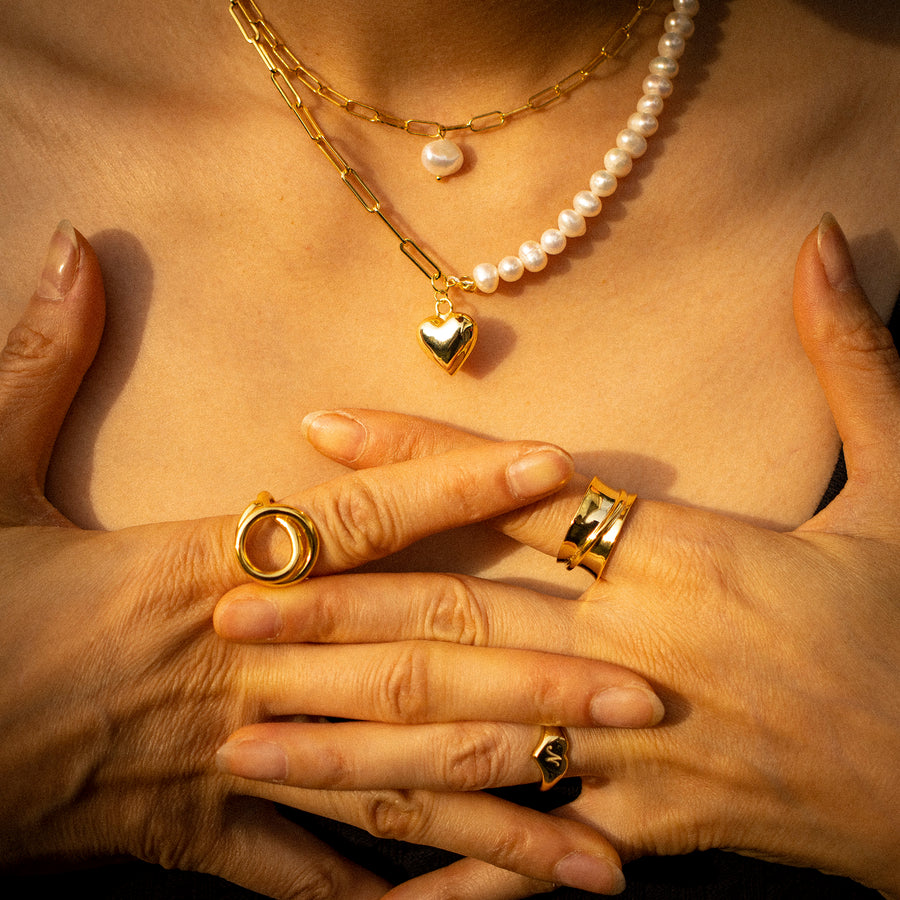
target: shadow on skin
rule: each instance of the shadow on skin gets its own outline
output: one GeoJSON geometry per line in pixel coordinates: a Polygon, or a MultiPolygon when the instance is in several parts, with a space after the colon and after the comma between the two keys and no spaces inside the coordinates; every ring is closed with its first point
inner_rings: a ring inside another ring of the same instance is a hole
{"type": "Polygon", "coordinates": [[[61,431],[57,446],[62,452],[55,452],[47,479],[47,496],[54,502],[57,485],[67,484],[68,491],[79,497],[81,505],[77,510],[61,509],[80,527],[94,529],[102,528],[91,503],[91,484],[94,473],[94,458],[97,439],[107,417],[129,379],[141,346],[153,292],[154,276],[150,259],[142,243],[131,233],[119,230],[105,230],[88,238],[100,261],[106,292],[106,322],[99,350],[83,381],[61,431]]]}
{"type": "Polygon", "coordinates": [[[841,29],[878,43],[887,44],[900,43],[900,4],[882,0],[805,0],[798,0],[801,4],[807,7],[817,15],[841,29]]]}

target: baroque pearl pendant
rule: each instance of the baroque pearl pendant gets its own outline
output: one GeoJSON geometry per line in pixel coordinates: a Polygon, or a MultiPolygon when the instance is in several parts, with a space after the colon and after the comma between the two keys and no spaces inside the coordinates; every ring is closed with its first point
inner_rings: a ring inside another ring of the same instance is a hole
{"type": "Polygon", "coordinates": [[[422,149],[421,160],[424,168],[438,179],[451,175],[458,171],[463,163],[463,153],[457,144],[448,138],[441,138],[430,142],[422,149]]]}

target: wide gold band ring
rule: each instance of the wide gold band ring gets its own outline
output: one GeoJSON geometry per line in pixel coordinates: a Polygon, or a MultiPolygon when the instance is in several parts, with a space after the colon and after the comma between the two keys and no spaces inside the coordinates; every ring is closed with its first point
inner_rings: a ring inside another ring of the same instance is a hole
{"type": "Polygon", "coordinates": [[[565,775],[569,766],[568,754],[569,744],[568,738],[564,729],[554,726],[544,726],[540,739],[532,754],[541,774],[541,790],[546,791],[556,785],[565,775]]]}
{"type": "Polygon", "coordinates": [[[243,513],[239,521],[235,541],[235,549],[239,563],[245,572],[257,581],[273,585],[284,585],[302,580],[309,575],[318,557],[320,544],[318,531],[314,523],[307,514],[292,507],[276,505],[271,494],[262,491],[257,498],[243,513]],[[287,564],[273,571],[262,570],[251,561],[247,552],[247,542],[252,528],[266,518],[273,518],[290,540],[291,554],[287,564]]]}
{"type": "Polygon", "coordinates": [[[615,491],[595,477],[586,492],[579,508],[570,525],[557,555],[558,562],[565,563],[569,571],[578,565],[600,578],[636,496],[623,490],[615,491]]]}

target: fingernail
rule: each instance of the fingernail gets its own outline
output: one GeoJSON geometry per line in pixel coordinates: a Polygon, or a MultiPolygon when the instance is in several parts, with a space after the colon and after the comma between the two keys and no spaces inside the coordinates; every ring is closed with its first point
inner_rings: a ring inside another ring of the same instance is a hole
{"type": "Polygon", "coordinates": [[[829,284],[838,291],[846,291],[856,288],[858,284],[855,271],[846,237],[834,216],[827,212],[821,218],[818,229],[817,244],[819,255],[829,284]]]}
{"type": "Polygon", "coordinates": [[[353,462],[363,453],[367,439],[367,430],[363,424],[347,414],[338,412],[312,412],[303,419],[302,428],[308,441],[322,454],[339,461],[353,462]]]}
{"type": "Polygon", "coordinates": [[[572,460],[566,453],[554,448],[544,448],[531,451],[510,464],[507,469],[507,482],[514,496],[522,498],[544,495],[557,489],[567,482],[575,469],[572,460]]]}
{"type": "Polygon", "coordinates": [[[68,220],[62,220],[51,238],[45,263],[35,294],[42,299],[61,302],[73,285],[77,271],[80,253],[74,228],[68,220]]]}
{"type": "Polygon", "coordinates": [[[263,598],[236,598],[226,601],[216,615],[216,630],[224,638],[237,641],[248,640],[269,640],[277,638],[283,629],[283,622],[279,608],[270,600],[263,598]]]}
{"type": "Polygon", "coordinates": [[[283,782],[287,777],[287,758],[281,747],[269,742],[249,739],[229,742],[220,747],[216,755],[216,765],[219,770],[228,774],[260,781],[283,782]]]}
{"type": "Polygon", "coordinates": [[[665,711],[663,704],[657,696],[644,688],[634,687],[617,687],[604,690],[594,696],[590,706],[592,718],[597,725],[612,727],[646,727],[657,724],[663,718],[665,711]]]}
{"type": "Polygon", "coordinates": [[[620,894],[625,890],[626,884],[622,871],[605,859],[581,852],[573,852],[562,859],[554,868],[554,880],[561,884],[578,889],[605,894],[620,894]]]}

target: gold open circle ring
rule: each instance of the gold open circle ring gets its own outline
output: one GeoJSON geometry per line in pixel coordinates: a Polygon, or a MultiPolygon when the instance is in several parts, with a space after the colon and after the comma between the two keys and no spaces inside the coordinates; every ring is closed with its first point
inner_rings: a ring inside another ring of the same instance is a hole
{"type": "Polygon", "coordinates": [[[284,585],[300,581],[309,575],[318,557],[320,545],[318,530],[310,517],[304,512],[289,506],[275,505],[271,494],[263,491],[244,512],[239,520],[235,541],[235,549],[238,560],[244,571],[257,581],[272,585],[284,585]],[[290,540],[291,554],[287,564],[273,571],[262,570],[253,563],[247,554],[247,541],[252,528],[266,518],[273,518],[278,526],[284,531],[290,540]]]}

